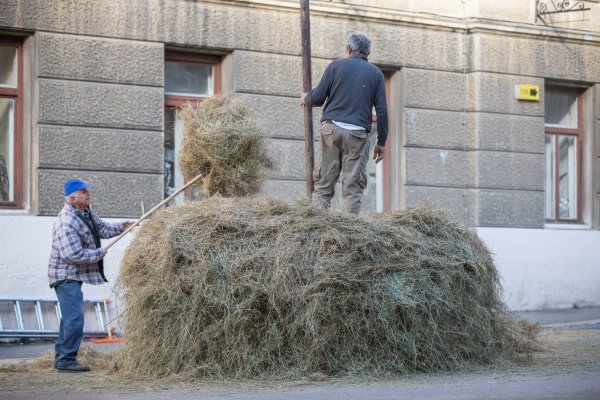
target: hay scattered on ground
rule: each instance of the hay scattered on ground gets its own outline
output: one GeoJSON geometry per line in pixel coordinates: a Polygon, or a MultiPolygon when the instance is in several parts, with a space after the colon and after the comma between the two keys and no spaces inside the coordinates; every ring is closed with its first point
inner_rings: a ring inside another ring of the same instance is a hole
{"type": "Polygon", "coordinates": [[[200,174],[205,175],[200,184],[204,195],[211,196],[217,194],[228,197],[233,196],[247,196],[258,192],[265,177],[266,170],[271,169],[273,164],[267,153],[264,134],[261,130],[257,120],[251,117],[248,109],[241,100],[219,95],[210,98],[198,105],[187,105],[178,111],[183,118],[184,132],[179,165],[185,177],[191,179],[200,174]]]}
{"type": "MultiPolygon", "coordinates": [[[[0,365],[0,372],[14,372],[33,373],[45,371],[57,371],[54,367],[54,361],[55,353],[53,349],[45,352],[42,356],[35,358],[32,362],[14,363],[0,365]]],[[[114,352],[101,352],[86,344],[81,344],[77,358],[78,362],[89,366],[93,369],[102,369],[107,370],[113,367],[114,352]]]]}
{"type": "Polygon", "coordinates": [[[124,256],[119,284],[126,302],[126,340],[117,364],[121,372],[143,377],[291,378],[296,376],[387,375],[455,369],[470,364],[488,364],[500,358],[506,360],[534,349],[536,328],[510,319],[499,297],[498,276],[489,252],[476,234],[458,225],[443,210],[427,207],[384,215],[357,216],[313,207],[306,203],[288,204],[270,200],[262,201],[213,197],[198,203],[191,203],[162,210],[139,231],[124,256]]]}

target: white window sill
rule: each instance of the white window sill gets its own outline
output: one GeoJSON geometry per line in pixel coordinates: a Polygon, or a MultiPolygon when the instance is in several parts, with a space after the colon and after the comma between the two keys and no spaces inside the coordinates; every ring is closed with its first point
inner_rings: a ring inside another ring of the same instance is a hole
{"type": "Polygon", "coordinates": [[[8,209],[0,209],[0,216],[26,216],[33,215],[31,211],[32,210],[18,209],[12,209],[6,208],[8,209]]]}
{"type": "Polygon", "coordinates": [[[592,230],[592,225],[582,224],[559,223],[558,223],[547,223],[544,225],[544,229],[568,230],[592,230]]]}

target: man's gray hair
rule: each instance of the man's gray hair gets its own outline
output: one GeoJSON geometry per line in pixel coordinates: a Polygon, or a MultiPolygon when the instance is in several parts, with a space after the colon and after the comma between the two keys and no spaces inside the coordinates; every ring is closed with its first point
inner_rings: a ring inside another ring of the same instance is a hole
{"type": "Polygon", "coordinates": [[[77,196],[76,192],[78,191],[76,191],[70,194],[65,196],[65,200],[70,203],[70,199],[73,197],[76,197],[77,196]]]}
{"type": "Polygon", "coordinates": [[[365,33],[359,32],[351,35],[348,41],[348,45],[352,53],[360,53],[361,55],[368,56],[371,51],[371,41],[365,33]]]}

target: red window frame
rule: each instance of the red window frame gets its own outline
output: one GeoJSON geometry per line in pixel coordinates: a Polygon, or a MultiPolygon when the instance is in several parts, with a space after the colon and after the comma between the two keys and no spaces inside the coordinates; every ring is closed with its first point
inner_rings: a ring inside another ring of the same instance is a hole
{"type": "Polygon", "coordinates": [[[583,133],[583,117],[582,94],[579,90],[568,88],[551,86],[546,88],[546,93],[577,96],[577,128],[566,128],[549,126],[545,125],[545,135],[554,135],[556,138],[555,143],[553,164],[554,162],[554,214],[555,218],[545,218],[546,223],[570,223],[574,224],[581,223],[582,219],[582,207],[583,203],[582,194],[582,155],[583,133]],[[559,147],[558,136],[571,136],[576,138],[576,142],[577,150],[576,155],[577,191],[577,215],[575,219],[560,219],[559,186],[559,147]]]}
{"type": "Polygon", "coordinates": [[[0,201],[0,209],[17,209],[22,207],[22,182],[23,178],[22,157],[22,109],[23,87],[23,51],[22,40],[15,38],[0,37],[0,45],[17,46],[17,88],[4,88],[0,87],[0,97],[14,99],[15,108],[14,121],[14,158],[13,162],[14,174],[14,181],[10,183],[13,185],[14,197],[12,201],[0,201]]]}
{"type": "MultiPolygon", "coordinates": [[[[214,67],[214,71],[213,82],[214,82],[213,93],[216,94],[220,93],[221,69],[221,58],[218,56],[212,56],[172,51],[166,52],[165,60],[166,62],[173,61],[193,64],[210,65],[214,67]]],[[[181,107],[189,103],[200,103],[207,97],[193,96],[187,96],[169,95],[165,94],[165,107],[181,107]]]]}
{"type": "MultiPolygon", "coordinates": [[[[165,62],[173,61],[201,65],[208,65],[213,66],[213,93],[216,94],[220,93],[221,89],[221,57],[176,51],[167,51],[165,54],[165,62]]],[[[185,106],[187,104],[199,104],[204,101],[207,97],[203,96],[187,96],[169,95],[165,93],[164,104],[164,108],[176,108],[185,106]]],[[[191,196],[189,188],[184,191],[184,198],[189,200],[191,196]]],[[[188,177],[184,177],[184,182],[188,182],[188,177]]],[[[166,86],[166,78],[165,80],[165,88],[166,86]]]]}

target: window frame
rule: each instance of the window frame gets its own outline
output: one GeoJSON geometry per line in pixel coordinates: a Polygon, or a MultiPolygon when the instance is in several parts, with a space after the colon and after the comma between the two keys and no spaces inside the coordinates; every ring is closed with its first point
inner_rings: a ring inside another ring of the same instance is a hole
{"type": "MultiPolygon", "coordinates": [[[[199,65],[209,65],[213,66],[213,95],[221,93],[221,69],[222,57],[220,56],[193,53],[167,50],[165,53],[165,63],[173,61],[199,65]]],[[[171,108],[176,109],[184,106],[188,104],[200,104],[209,96],[190,96],[168,95],[165,90],[164,101],[164,108],[171,108]]],[[[191,191],[189,187],[183,193],[186,200],[191,199],[191,191]]],[[[188,181],[187,177],[183,176],[184,184],[188,181]]],[[[167,187],[163,186],[163,195],[167,187]]],[[[164,152],[164,139],[163,141],[163,154],[164,152]]],[[[165,82],[165,88],[166,90],[166,80],[165,82]]],[[[178,168],[175,165],[175,170],[178,168]]]]}
{"type": "MultiPolygon", "coordinates": [[[[216,94],[220,93],[221,69],[221,57],[217,56],[180,52],[182,51],[167,51],[165,54],[165,63],[173,61],[198,65],[210,65],[214,67],[213,86],[213,93],[216,94]]],[[[189,96],[169,95],[165,94],[164,107],[181,107],[189,103],[200,103],[206,99],[206,96],[189,96]]]]}
{"type": "Polygon", "coordinates": [[[382,159],[383,165],[383,212],[387,212],[390,211],[390,187],[391,183],[390,174],[390,146],[389,144],[392,140],[390,133],[390,108],[390,84],[392,72],[384,72],[386,93],[386,104],[388,112],[388,137],[386,143],[386,153],[383,160],[382,159]]]}
{"type": "MultiPolygon", "coordinates": [[[[382,161],[382,206],[382,213],[389,212],[390,210],[390,184],[391,180],[390,163],[390,147],[389,145],[391,141],[390,128],[391,123],[390,114],[390,87],[391,77],[393,72],[384,70],[383,73],[385,81],[386,100],[386,104],[388,111],[388,135],[385,148],[386,148],[386,153],[382,161]]],[[[373,109],[371,124],[377,124],[377,117],[373,109]]],[[[378,135],[376,131],[374,135],[378,135]]]]}
{"type": "Polygon", "coordinates": [[[0,45],[17,46],[17,88],[8,88],[0,87],[0,97],[5,98],[14,99],[14,146],[13,150],[14,154],[13,165],[14,174],[13,189],[14,196],[12,201],[0,201],[0,209],[18,209],[22,208],[22,189],[23,175],[22,154],[23,150],[22,115],[23,83],[23,43],[21,38],[0,36],[0,45]]]}
{"type": "Polygon", "coordinates": [[[555,135],[554,146],[554,157],[553,161],[554,167],[554,214],[555,218],[545,218],[545,223],[576,224],[582,224],[583,206],[582,169],[583,143],[583,95],[582,91],[575,88],[571,88],[558,86],[546,86],[546,93],[565,95],[576,96],[577,100],[577,128],[568,128],[552,126],[548,126],[544,120],[544,135],[555,135]],[[559,136],[571,136],[576,138],[576,144],[577,148],[576,153],[576,169],[577,177],[576,181],[577,207],[576,218],[572,219],[560,219],[559,188],[559,136]]]}

